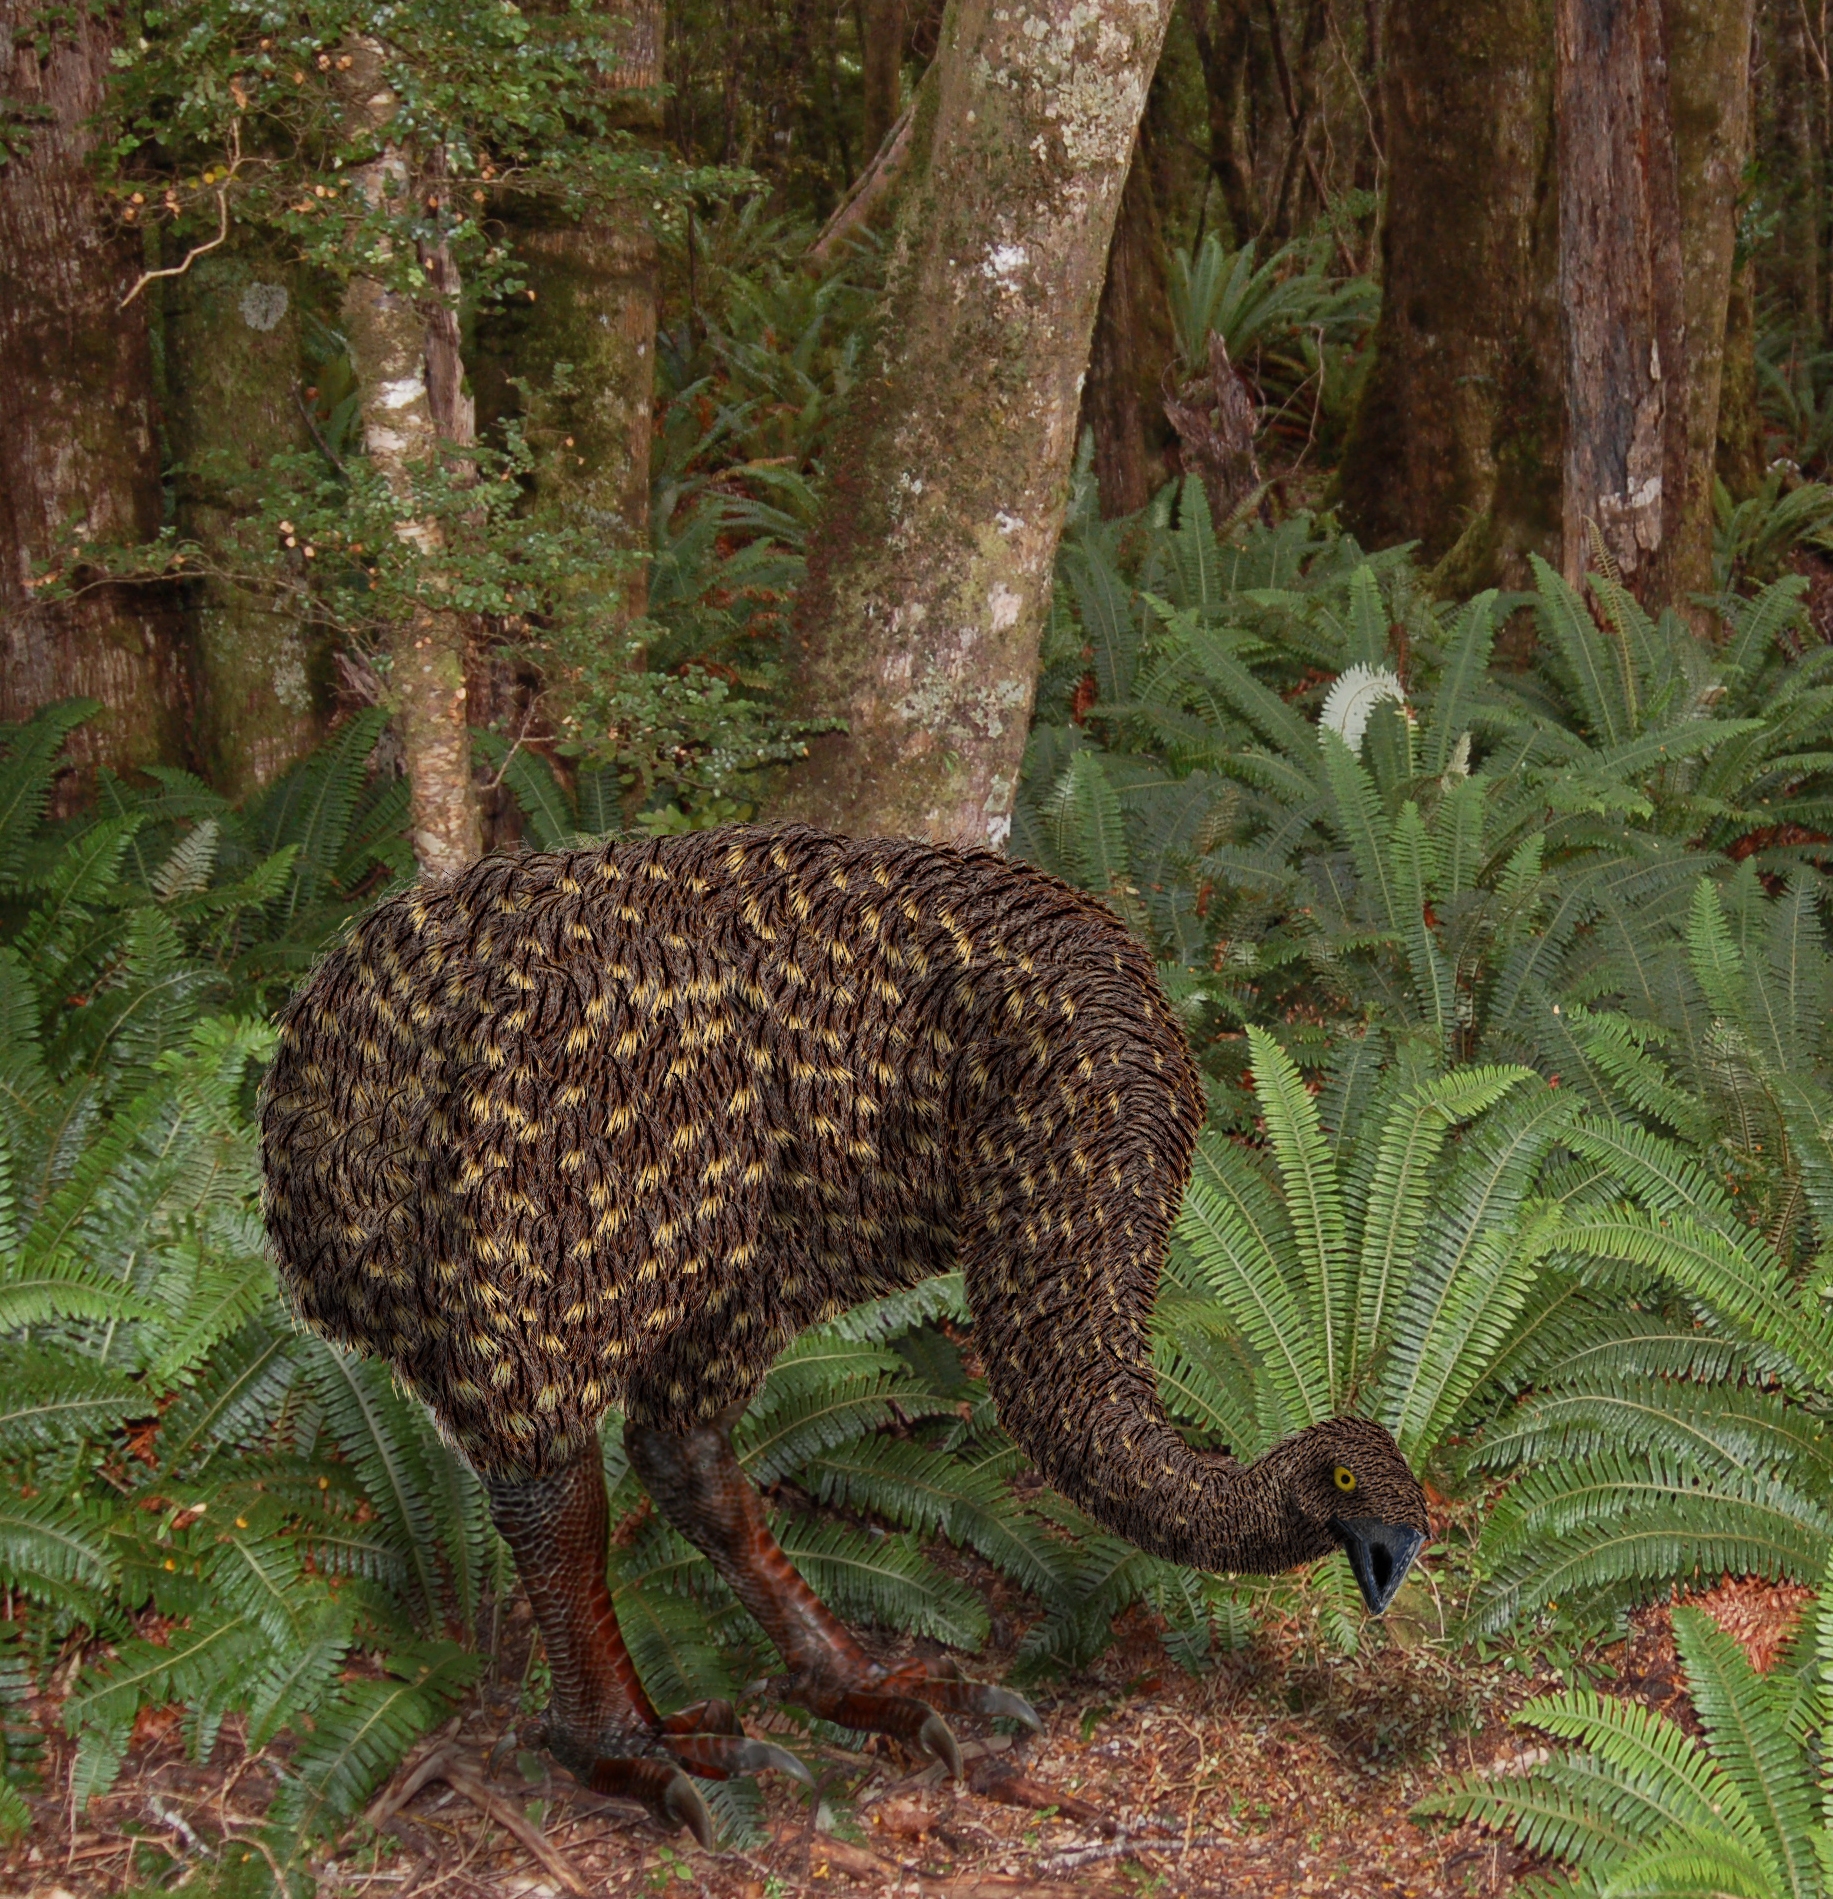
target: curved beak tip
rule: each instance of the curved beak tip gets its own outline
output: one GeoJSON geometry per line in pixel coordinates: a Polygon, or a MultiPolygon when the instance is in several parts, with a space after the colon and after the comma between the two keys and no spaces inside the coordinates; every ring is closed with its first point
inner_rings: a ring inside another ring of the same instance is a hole
{"type": "Polygon", "coordinates": [[[1372,1518],[1336,1519],[1332,1524],[1341,1539],[1365,1603],[1372,1614],[1381,1615],[1389,1605],[1426,1538],[1412,1526],[1388,1524],[1372,1518]]]}

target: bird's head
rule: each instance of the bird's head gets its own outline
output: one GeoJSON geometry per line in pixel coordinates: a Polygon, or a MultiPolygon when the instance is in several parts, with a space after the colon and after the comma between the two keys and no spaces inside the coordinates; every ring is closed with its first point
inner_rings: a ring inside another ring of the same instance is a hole
{"type": "Polygon", "coordinates": [[[1376,1422],[1341,1416],[1312,1427],[1280,1446],[1287,1469],[1286,1497],[1297,1520],[1293,1527],[1308,1554],[1320,1555],[1335,1547],[1345,1551],[1369,1611],[1378,1615],[1387,1607],[1430,1531],[1424,1493],[1389,1432],[1376,1422]]]}

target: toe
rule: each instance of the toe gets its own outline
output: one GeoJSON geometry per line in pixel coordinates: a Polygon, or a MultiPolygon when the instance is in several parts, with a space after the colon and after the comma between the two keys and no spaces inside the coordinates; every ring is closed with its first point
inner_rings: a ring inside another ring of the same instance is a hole
{"type": "Polygon", "coordinates": [[[714,1831],[710,1813],[697,1787],[688,1775],[677,1771],[664,1787],[661,1797],[663,1812],[678,1826],[685,1826],[691,1831],[702,1848],[711,1852],[714,1846],[714,1831]]]}
{"type": "Polygon", "coordinates": [[[931,1756],[943,1763],[952,1778],[958,1781],[963,1777],[963,1763],[959,1746],[952,1732],[940,1714],[931,1712],[918,1730],[917,1741],[931,1756]]]}

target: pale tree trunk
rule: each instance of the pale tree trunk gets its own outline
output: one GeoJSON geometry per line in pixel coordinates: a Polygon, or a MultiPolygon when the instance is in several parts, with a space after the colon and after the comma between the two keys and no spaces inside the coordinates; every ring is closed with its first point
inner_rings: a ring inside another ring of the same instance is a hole
{"type": "Polygon", "coordinates": [[[831,495],[812,540],[796,628],[796,710],[844,718],[848,730],[814,740],[807,763],[791,773],[775,811],[844,830],[1004,845],[1027,734],[1039,647],[1073,454],[1081,381],[1128,163],[1170,10],[1170,0],[955,0],[944,22],[935,92],[923,102],[913,138],[919,168],[902,198],[870,373],[861,379],[830,458],[831,495]]]}
{"type": "Polygon", "coordinates": [[[1683,299],[1686,345],[1686,458],[1679,520],[1665,569],[1666,587],[1676,603],[1710,588],[1715,520],[1713,501],[1733,278],[1738,198],[1750,140],[1749,52],[1754,0],[1666,0],[1671,107],[1684,270],[1683,299]]]}
{"type": "MultiPolygon", "coordinates": [[[[364,443],[369,458],[407,509],[395,531],[428,561],[423,587],[437,587],[436,560],[446,543],[439,523],[411,514],[413,476],[437,463],[443,443],[468,446],[474,435],[469,399],[464,395],[452,303],[459,287],[449,256],[425,258],[437,299],[431,319],[411,300],[370,277],[352,276],[343,298],[343,327],[358,384],[364,443]]],[[[471,766],[465,671],[469,625],[465,615],[424,605],[391,629],[389,688],[410,781],[412,840],[421,870],[433,878],[453,875],[482,853],[481,813],[471,766]]],[[[394,118],[398,103],[385,81],[382,48],[372,40],[352,41],[348,124],[381,135],[394,118]]],[[[402,153],[386,144],[377,158],[352,170],[352,185],[373,205],[400,198],[412,185],[402,153]]]]}
{"type": "Polygon", "coordinates": [[[1554,553],[1559,535],[1560,410],[1554,264],[1552,0],[1409,0],[1388,18],[1383,96],[1388,188],[1381,237],[1385,294],[1374,340],[1375,356],[1347,446],[1341,480],[1344,519],[1366,543],[1417,540],[1441,590],[1452,594],[1526,579],[1528,552],[1554,553]]]}
{"type": "Polygon", "coordinates": [[[1670,110],[1666,34],[1660,0],[1558,0],[1556,15],[1560,173],[1560,298],[1565,346],[1566,428],[1562,505],[1562,563],[1568,580],[1579,582],[1589,561],[1593,527],[1628,584],[1643,598],[1661,597],[1675,561],[1687,489],[1689,414],[1680,217],[1670,110]]]}
{"type": "Polygon", "coordinates": [[[202,545],[214,572],[200,584],[196,606],[197,744],[205,775],[222,794],[238,802],[282,774],[322,738],[327,714],[324,639],[292,596],[235,580],[239,549],[234,532],[276,452],[310,450],[311,438],[302,413],[300,327],[292,268],[265,250],[247,246],[202,255],[185,274],[164,285],[169,429],[178,472],[178,526],[202,545]]]}
{"type": "Polygon", "coordinates": [[[35,584],[73,522],[82,538],[128,544],[153,538],[161,522],[162,502],[145,300],[118,307],[141,273],[142,243],[98,198],[87,163],[93,146],[88,122],[101,106],[112,41],[107,17],[84,9],[41,9],[24,0],[0,0],[0,110],[17,107],[27,149],[0,166],[0,722],[18,722],[46,703],[69,697],[93,697],[105,710],[70,739],[74,775],[60,788],[60,807],[81,795],[99,766],[120,770],[185,760],[189,673],[183,618],[170,587],[99,587],[55,603],[38,598],[35,584]]]}
{"type": "Polygon", "coordinates": [[[1142,139],[1135,147],[1110,248],[1082,398],[1081,427],[1092,430],[1101,512],[1108,517],[1137,512],[1168,477],[1167,450],[1174,437],[1166,421],[1165,396],[1175,352],[1168,299],[1163,241],[1151,169],[1142,139]]]}

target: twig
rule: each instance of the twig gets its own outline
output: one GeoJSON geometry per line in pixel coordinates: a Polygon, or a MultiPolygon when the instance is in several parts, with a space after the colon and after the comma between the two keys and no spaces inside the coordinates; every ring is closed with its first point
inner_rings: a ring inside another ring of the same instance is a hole
{"type": "Polygon", "coordinates": [[[118,304],[118,310],[125,310],[148,284],[155,280],[180,276],[186,273],[198,257],[221,246],[227,239],[229,220],[227,205],[227,185],[234,176],[241,162],[239,130],[241,122],[238,118],[231,123],[231,162],[222,182],[215,189],[219,207],[219,232],[215,238],[192,249],[178,266],[144,272],[118,304]]]}
{"type": "Polygon", "coordinates": [[[295,403],[315,444],[319,450],[340,474],[347,473],[346,466],[330,447],[320,430],[310,406],[305,399],[300,384],[296,382],[293,389],[295,403]]]}
{"type": "Polygon", "coordinates": [[[572,1864],[514,1803],[487,1785],[471,1764],[448,1741],[425,1755],[366,1811],[365,1820],[376,1827],[407,1804],[428,1782],[439,1778],[491,1820],[510,1832],[551,1875],[579,1899],[587,1899],[591,1889],[572,1864]]]}

